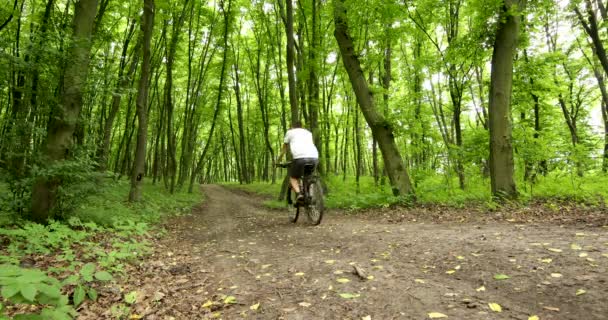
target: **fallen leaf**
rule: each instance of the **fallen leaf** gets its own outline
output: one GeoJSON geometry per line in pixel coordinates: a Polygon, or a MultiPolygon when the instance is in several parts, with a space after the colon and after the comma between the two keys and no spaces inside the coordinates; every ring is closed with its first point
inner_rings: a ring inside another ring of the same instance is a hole
{"type": "Polygon", "coordinates": [[[551,273],[551,277],[555,278],[559,278],[563,277],[563,275],[559,273],[551,273]]]}
{"type": "Polygon", "coordinates": [[[265,269],[273,265],[271,264],[264,264],[266,265],[262,265],[262,269],[265,269]]]}
{"type": "Polygon", "coordinates": [[[350,280],[346,278],[338,278],[336,281],[343,284],[346,283],[350,282],[350,280]]]}
{"type": "Polygon", "coordinates": [[[326,260],[325,263],[328,264],[334,264],[335,262],[335,260],[326,260]]]}
{"type": "Polygon", "coordinates": [[[209,300],[203,304],[202,307],[205,308],[210,308],[214,303],[215,302],[209,300]]]}
{"type": "Polygon", "coordinates": [[[542,259],[541,262],[546,263],[547,263],[547,264],[552,262],[552,259],[550,258],[545,258],[547,259],[542,259]]]}
{"type": "Polygon", "coordinates": [[[361,320],[371,320],[372,319],[370,315],[369,315],[362,317],[361,320]]]}
{"type": "Polygon", "coordinates": [[[343,293],[340,293],[339,296],[345,299],[353,299],[361,296],[360,295],[360,294],[343,293]]]}
{"type": "Polygon", "coordinates": [[[301,306],[304,307],[309,307],[313,304],[306,302],[302,302],[298,304],[301,306]]]}
{"type": "Polygon", "coordinates": [[[534,315],[533,315],[529,317],[528,316],[528,320],[540,320],[538,316],[534,315]]]}
{"type": "Polygon", "coordinates": [[[560,310],[559,308],[547,306],[545,306],[542,308],[550,311],[552,311],[559,312],[560,310]]]}
{"type": "Polygon", "coordinates": [[[548,250],[552,252],[560,253],[563,251],[560,249],[552,248],[548,248],[548,250]]]}
{"type": "Polygon", "coordinates": [[[453,274],[457,271],[453,270],[449,270],[445,272],[448,274],[453,274]]]}
{"type": "Polygon", "coordinates": [[[586,290],[582,289],[578,289],[576,292],[576,294],[577,296],[582,295],[586,293],[586,290]]]}
{"type": "Polygon", "coordinates": [[[581,252],[578,256],[582,258],[584,258],[588,256],[588,253],[584,252],[581,252]]]}
{"type": "Polygon", "coordinates": [[[224,304],[235,304],[236,302],[236,298],[233,296],[228,296],[223,300],[224,304]]]}
{"type": "Polygon", "coordinates": [[[425,282],[425,280],[421,279],[415,279],[415,282],[418,283],[424,284],[425,282]]]}
{"type": "Polygon", "coordinates": [[[462,256],[460,256],[455,257],[459,260],[463,260],[466,258],[462,256]]]}
{"type": "Polygon", "coordinates": [[[485,286],[482,286],[476,289],[477,292],[481,292],[486,290],[485,286]]]}
{"type": "Polygon", "coordinates": [[[444,314],[437,312],[430,312],[432,313],[428,313],[429,318],[433,319],[444,318],[448,318],[448,316],[444,314]]]}
{"type": "Polygon", "coordinates": [[[573,250],[581,250],[582,248],[581,246],[575,243],[572,243],[570,247],[573,250]]]}
{"type": "Polygon", "coordinates": [[[260,303],[259,302],[255,304],[250,306],[249,308],[254,311],[258,310],[260,306],[260,303]]]}
{"type": "Polygon", "coordinates": [[[494,277],[495,280],[505,280],[511,278],[508,275],[504,274],[495,274],[494,277]]]}
{"type": "Polygon", "coordinates": [[[299,273],[295,273],[295,276],[302,276],[306,274],[302,272],[297,272],[299,273]]]}
{"type": "Polygon", "coordinates": [[[133,314],[128,318],[131,319],[142,319],[143,317],[142,315],[134,314],[133,314]]]}
{"type": "Polygon", "coordinates": [[[608,254],[607,253],[603,253],[605,254],[602,254],[602,256],[608,258],[608,254]]]}
{"type": "Polygon", "coordinates": [[[502,308],[499,304],[495,303],[490,303],[488,304],[491,310],[495,312],[502,312],[502,308]]]}

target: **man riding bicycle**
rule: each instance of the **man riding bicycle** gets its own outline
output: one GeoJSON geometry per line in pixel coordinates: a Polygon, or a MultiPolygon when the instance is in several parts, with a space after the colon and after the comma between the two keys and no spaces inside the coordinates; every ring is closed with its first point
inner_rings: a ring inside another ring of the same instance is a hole
{"type": "Polygon", "coordinates": [[[305,166],[311,164],[316,166],[318,163],[318,151],[315,145],[314,145],[312,133],[306,129],[302,128],[302,123],[299,121],[295,121],[292,126],[291,129],[286,132],[282,149],[276,163],[280,163],[287,150],[288,146],[292,155],[293,160],[289,168],[290,183],[291,187],[297,195],[296,201],[301,202],[303,198],[303,195],[300,189],[298,181],[304,174],[305,166]]]}

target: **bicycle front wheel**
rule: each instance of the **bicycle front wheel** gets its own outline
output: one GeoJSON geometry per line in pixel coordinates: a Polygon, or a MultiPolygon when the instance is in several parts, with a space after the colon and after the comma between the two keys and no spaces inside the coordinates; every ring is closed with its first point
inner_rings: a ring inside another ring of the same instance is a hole
{"type": "Polygon", "coordinates": [[[308,193],[310,197],[310,203],[307,208],[307,214],[310,222],[314,225],[319,225],[322,219],[324,211],[324,207],[323,190],[320,181],[315,181],[309,185],[308,193]]]}

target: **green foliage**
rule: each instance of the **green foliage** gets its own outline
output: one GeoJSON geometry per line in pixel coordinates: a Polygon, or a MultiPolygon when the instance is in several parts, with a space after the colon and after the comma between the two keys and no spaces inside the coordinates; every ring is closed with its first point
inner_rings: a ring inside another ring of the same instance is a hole
{"type": "Polygon", "coordinates": [[[25,303],[28,304],[39,304],[47,306],[38,314],[24,314],[16,316],[15,319],[71,319],[77,315],[74,307],[70,306],[68,297],[61,293],[61,284],[57,279],[48,276],[42,271],[35,269],[24,269],[11,265],[0,265],[0,285],[2,288],[2,297],[7,301],[17,304],[25,303]]]}

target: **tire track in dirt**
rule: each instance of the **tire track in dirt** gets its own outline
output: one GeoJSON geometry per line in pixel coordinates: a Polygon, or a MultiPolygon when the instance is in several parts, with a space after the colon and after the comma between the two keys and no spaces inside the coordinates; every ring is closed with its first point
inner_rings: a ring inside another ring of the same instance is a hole
{"type": "Polygon", "coordinates": [[[608,307],[605,303],[608,259],[608,237],[605,229],[590,229],[576,226],[564,227],[546,224],[483,223],[479,224],[459,223],[406,222],[394,224],[329,211],[321,226],[312,227],[302,222],[291,224],[285,212],[263,208],[260,199],[214,185],[203,186],[206,204],[194,210],[192,215],[175,219],[168,227],[168,236],[160,242],[148,268],[148,276],[137,283],[151,297],[154,291],[166,292],[156,304],[140,308],[146,319],[204,319],[216,317],[228,319],[360,319],[369,316],[373,319],[427,319],[428,312],[440,312],[452,319],[527,319],[532,314],[544,319],[606,319],[608,307]],[[353,273],[354,263],[371,279],[362,279],[353,273]],[[504,307],[501,313],[492,312],[488,306],[491,301],[504,307]],[[498,272],[510,275],[510,279],[499,281],[492,279],[498,272]],[[224,304],[226,297],[234,297],[234,303],[224,304]],[[576,295],[578,289],[586,289],[586,294],[576,295]],[[250,306],[258,303],[259,309],[251,311],[250,306]],[[553,312],[543,307],[560,308],[553,312]],[[560,279],[550,276],[560,273],[560,279]]]}

